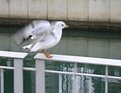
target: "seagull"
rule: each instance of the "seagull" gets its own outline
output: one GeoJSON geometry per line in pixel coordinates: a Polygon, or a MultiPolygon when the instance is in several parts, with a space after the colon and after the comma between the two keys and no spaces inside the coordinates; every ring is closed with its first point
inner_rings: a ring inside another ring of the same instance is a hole
{"type": "Polygon", "coordinates": [[[59,43],[60,40],[62,36],[62,31],[64,28],[68,28],[70,26],[66,25],[66,23],[62,21],[55,21],[50,23],[49,21],[45,20],[36,20],[34,21],[33,21],[29,24],[15,33],[13,36],[13,38],[15,42],[17,45],[21,45],[23,42],[29,40],[27,39],[31,39],[32,42],[28,45],[24,46],[23,49],[28,50],[30,52],[35,52],[39,50],[47,57],[45,58],[52,58],[51,54],[46,51],[48,49],[54,46],[59,43]]]}

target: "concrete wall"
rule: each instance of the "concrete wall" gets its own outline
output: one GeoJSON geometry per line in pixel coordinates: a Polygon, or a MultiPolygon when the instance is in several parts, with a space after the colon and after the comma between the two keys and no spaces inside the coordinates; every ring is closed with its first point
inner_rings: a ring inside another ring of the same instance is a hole
{"type": "Polygon", "coordinates": [[[26,19],[33,18],[48,19],[52,19],[69,20],[88,21],[104,21],[109,22],[107,21],[114,22],[121,22],[121,0],[0,0],[0,17],[11,18],[28,18],[26,19]]]}

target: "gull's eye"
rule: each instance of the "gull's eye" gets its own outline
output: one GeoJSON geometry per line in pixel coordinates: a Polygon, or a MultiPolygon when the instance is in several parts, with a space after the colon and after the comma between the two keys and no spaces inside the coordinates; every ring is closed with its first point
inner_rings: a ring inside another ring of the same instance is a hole
{"type": "Polygon", "coordinates": [[[62,27],[64,27],[64,24],[61,24],[62,27]]]}

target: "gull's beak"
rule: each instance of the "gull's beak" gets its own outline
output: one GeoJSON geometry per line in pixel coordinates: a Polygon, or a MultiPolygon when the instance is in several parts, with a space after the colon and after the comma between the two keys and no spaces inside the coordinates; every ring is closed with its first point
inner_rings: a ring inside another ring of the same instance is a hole
{"type": "Polygon", "coordinates": [[[69,25],[66,25],[65,28],[69,28],[69,25]]]}

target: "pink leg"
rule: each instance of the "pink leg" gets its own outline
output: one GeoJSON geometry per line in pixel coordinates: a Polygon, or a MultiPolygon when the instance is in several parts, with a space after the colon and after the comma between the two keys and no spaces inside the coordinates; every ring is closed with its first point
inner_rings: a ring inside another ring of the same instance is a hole
{"type": "Polygon", "coordinates": [[[47,52],[43,49],[43,50],[40,51],[47,57],[45,58],[52,58],[51,54],[47,52]]]}

